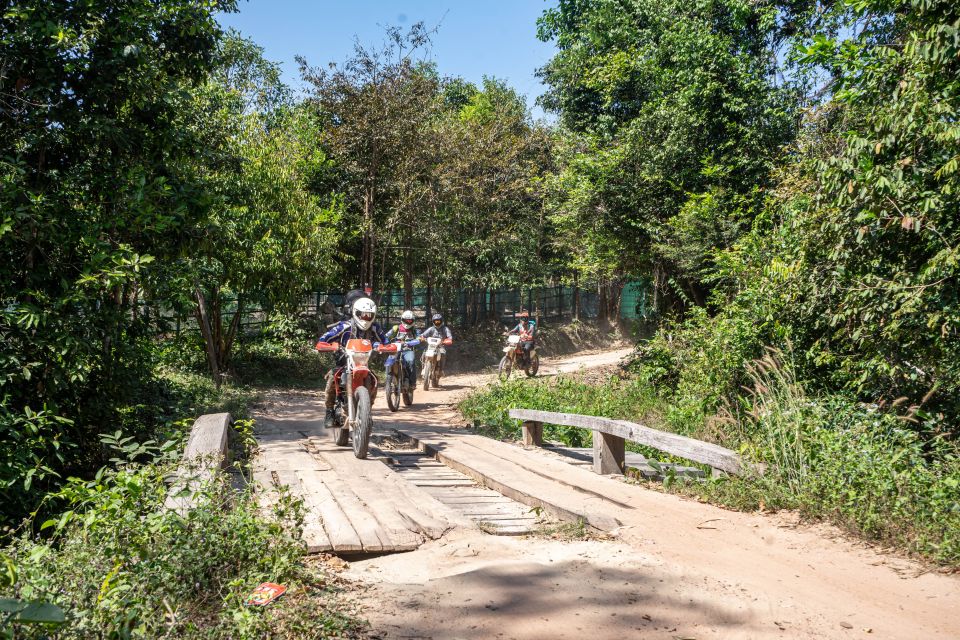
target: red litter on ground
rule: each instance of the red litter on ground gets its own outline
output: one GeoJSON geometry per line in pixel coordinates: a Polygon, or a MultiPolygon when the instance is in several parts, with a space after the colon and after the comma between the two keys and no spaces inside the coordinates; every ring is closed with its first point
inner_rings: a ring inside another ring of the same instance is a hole
{"type": "Polygon", "coordinates": [[[247,600],[245,605],[252,606],[260,606],[265,605],[275,600],[286,591],[286,586],[268,582],[264,582],[257,587],[251,594],[247,600]]]}

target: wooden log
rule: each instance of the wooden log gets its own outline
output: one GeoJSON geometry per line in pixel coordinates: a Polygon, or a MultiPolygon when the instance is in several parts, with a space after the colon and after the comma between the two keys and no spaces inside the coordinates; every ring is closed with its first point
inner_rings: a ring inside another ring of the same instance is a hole
{"type": "Polygon", "coordinates": [[[662,431],[631,422],[600,417],[522,409],[512,409],[508,412],[511,418],[522,420],[585,428],[616,436],[638,443],[733,474],[741,474],[747,471],[761,472],[758,468],[748,468],[737,453],[720,446],[680,435],[662,431]]]}
{"type": "Polygon", "coordinates": [[[543,445],[543,425],[541,422],[533,421],[524,421],[522,424],[523,444],[527,447],[534,446],[538,447],[543,445]]]}
{"type": "Polygon", "coordinates": [[[624,474],[625,442],[624,438],[594,430],[593,435],[593,471],[603,475],[610,474],[624,474]]]}

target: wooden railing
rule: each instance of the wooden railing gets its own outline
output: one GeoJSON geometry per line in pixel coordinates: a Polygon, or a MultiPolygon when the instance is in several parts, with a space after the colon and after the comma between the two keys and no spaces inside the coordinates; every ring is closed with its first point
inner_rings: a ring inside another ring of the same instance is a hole
{"type": "Polygon", "coordinates": [[[511,409],[508,416],[522,421],[524,444],[528,446],[542,446],[543,423],[586,428],[593,432],[594,471],[601,474],[624,473],[625,451],[625,441],[627,440],[648,446],[682,458],[710,466],[714,469],[732,474],[741,474],[749,470],[756,472],[762,471],[757,467],[746,464],[738,454],[723,447],[684,436],[655,429],[631,422],[600,417],[525,409],[511,409]]]}
{"type": "Polygon", "coordinates": [[[176,477],[171,484],[166,502],[166,507],[181,513],[193,508],[195,489],[212,480],[215,474],[219,473],[229,461],[229,443],[231,426],[233,421],[229,413],[201,415],[194,423],[181,460],[176,477]]]}

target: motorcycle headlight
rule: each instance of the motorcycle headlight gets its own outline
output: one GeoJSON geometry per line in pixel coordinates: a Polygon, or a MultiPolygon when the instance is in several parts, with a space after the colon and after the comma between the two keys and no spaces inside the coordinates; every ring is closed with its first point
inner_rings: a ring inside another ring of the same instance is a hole
{"type": "Polygon", "coordinates": [[[370,358],[371,352],[352,352],[351,355],[355,366],[366,367],[368,364],[370,358]]]}

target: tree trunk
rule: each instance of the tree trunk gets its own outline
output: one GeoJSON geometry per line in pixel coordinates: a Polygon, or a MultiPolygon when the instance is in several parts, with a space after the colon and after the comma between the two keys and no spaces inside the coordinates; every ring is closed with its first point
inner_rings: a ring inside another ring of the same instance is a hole
{"type": "Polygon", "coordinates": [[[426,326],[430,327],[430,317],[432,314],[432,306],[433,302],[432,297],[432,276],[428,260],[427,269],[426,292],[426,298],[425,303],[426,307],[425,316],[426,314],[425,321],[426,326]]]}
{"type": "Polygon", "coordinates": [[[496,289],[490,289],[490,298],[489,305],[487,311],[487,320],[495,320],[498,318],[497,309],[497,293],[496,289]]]}
{"type": "Polygon", "coordinates": [[[573,319],[579,321],[580,317],[580,307],[581,305],[579,283],[579,274],[575,272],[574,275],[573,288],[572,295],[573,319]]]}
{"type": "Polygon", "coordinates": [[[207,356],[212,378],[217,388],[220,388],[221,380],[214,338],[207,313],[207,305],[206,300],[201,289],[198,286],[195,291],[197,306],[195,313],[206,346],[207,356]]]}
{"type": "Polygon", "coordinates": [[[608,320],[607,289],[605,284],[598,284],[598,319],[603,320],[608,320]]]}
{"type": "Polygon", "coordinates": [[[242,298],[238,293],[237,300],[237,307],[223,342],[223,347],[219,354],[219,369],[221,372],[226,371],[229,367],[232,353],[232,349],[242,318],[242,298]]]}
{"type": "Polygon", "coordinates": [[[409,247],[405,249],[403,278],[404,296],[404,304],[406,309],[413,309],[413,278],[412,255],[409,247]]]}
{"type": "Polygon", "coordinates": [[[611,316],[613,321],[619,322],[621,315],[620,315],[624,286],[624,282],[621,280],[617,280],[614,284],[611,298],[612,310],[611,316]]]}
{"type": "Polygon", "coordinates": [[[373,228],[372,222],[374,210],[374,190],[371,184],[365,188],[364,199],[363,243],[361,262],[361,287],[367,283],[373,284],[374,269],[373,242],[372,232],[373,228]]]}

